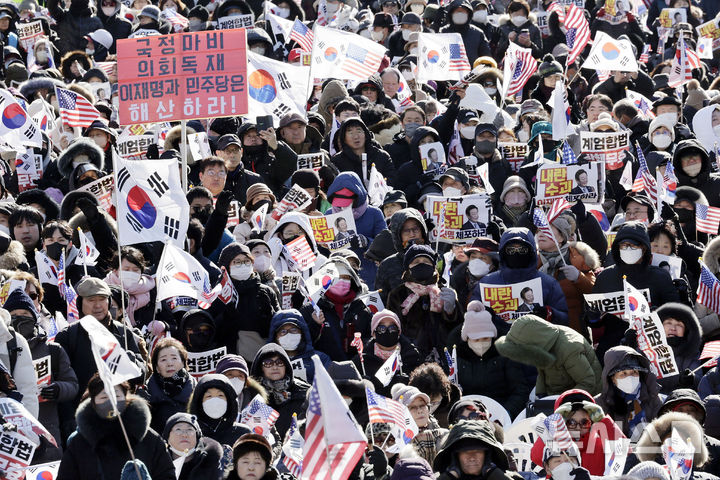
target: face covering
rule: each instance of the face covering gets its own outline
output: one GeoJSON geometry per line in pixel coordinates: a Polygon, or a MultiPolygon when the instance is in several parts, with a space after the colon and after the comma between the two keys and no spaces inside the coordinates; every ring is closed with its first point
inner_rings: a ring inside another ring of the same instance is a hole
{"type": "Polygon", "coordinates": [[[635,264],[642,258],[643,252],[641,248],[631,249],[620,250],[620,257],[624,263],[630,265],[635,264]]]}
{"type": "Polygon", "coordinates": [[[410,273],[413,279],[421,283],[426,282],[430,280],[434,277],[435,271],[434,266],[425,263],[421,263],[414,266],[410,268],[410,273]]]}
{"type": "Polygon", "coordinates": [[[452,197],[461,196],[462,194],[461,190],[458,189],[454,187],[446,187],[443,191],[443,195],[448,197],[452,197]]]}
{"type": "Polygon", "coordinates": [[[695,215],[693,211],[688,209],[680,208],[675,208],[676,213],[678,214],[679,220],[682,223],[688,223],[692,221],[695,217],[695,215]]]}
{"type": "Polygon", "coordinates": [[[421,125],[422,124],[412,122],[410,123],[405,124],[404,129],[406,137],[412,139],[413,136],[415,132],[421,125]]]}
{"type": "Polygon", "coordinates": [[[669,336],[667,338],[668,345],[672,347],[679,347],[682,343],[684,339],[684,337],[669,336]]]}
{"type": "Polygon", "coordinates": [[[424,11],[424,6],[420,4],[414,4],[410,6],[410,10],[414,13],[415,13],[421,16],[424,11]]]}
{"type": "Polygon", "coordinates": [[[253,265],[235,265],[230,267],[230,276],[234,279],[239,281],[243,281],[249,278],[253,271],[253,265]]]}
{"type": "Polygon", "coordinates": [[[720,137],[720,125],[716,125],[718,126],[713,127],[713,131],[716,137],[720,137]]]}
{"type": "Polygon", "coordinates": [[[103,6],[102,9],[103,14],[108,17],[112,16],[115,12],[115,7],[107,7],[103,6]]]}
{"type": "Polygon", "coordinates": [[[480,141],[475,141],[475,149],[479,154],[484,155],[488,155],[494,152],[496,144],[494,141],[486,140],[480,141]]]}
{"type": "Polygon", "coordinates": [[[683,170],[688,176],[693,177],[697,176],[700,172],[702,169],[702,163],[697,163],[683,168],[683,170]]]}
{"type": "Polygon", "coordinates": [[[460,128],[460,133],[463,138],[468,139],[472,139],[474,138],[475,126],[466,126],[460,128]]]}
{"type": "Polygon", "coordinates": [[[208,347],[212,338],[212,334],[208,333],[195,333],[188,335],[188,341],[190,346],[197,351],[202,351],[208,347]]]}
{"type": "Polygon", "coordinates": [[[528,141],[530,137],[529,132],[526,131],[522,129],[517,132],[517,136],[519,141],[524,143],[528,141]]]}
{"type": "Polygon", "coordinates": [[[663,149],[668,147],[672,142],[671,135],[663,133],[659,133],[661,134],[656,134],[652,136],[652,143],[658,148],[663,149]]]}
{"type": "Polygon", "coordinates": [[[497,88],[493,87],[484,87],[485,92],[490,96],[492,96],[496,94],[497,92],[497,88]]]}
{"type": "MultiPolygon", "coordinates": [[[[94,409],[97,414],[100,418],[106,419],[110,419],[115,417],[115,412],[111,403],[109,400],[102,403],[94,403],[94,409]]],[[[117,409],[120,414],[125,410],[126,404],[125,399],[117,399],[117,409]]]]}
{"type": "Polygon", "coordinates": [[[476,22],[484,24],[488,22],[487,15],[487,10],[478,10],[473,13],[473,20],[476,22]]]}
{"type": "Polygon", "coordinates": [[[351,286],[350,280],[344,279],[339,279],[328,289],[331,293],[338,296],[342,296],[347,295],[350,290],[351,286]]]}
{"type": "Polygon", "coordinates": [[[524,16],[513,16],[512,18],[511,16],[511,21],[515,26],[519,27],[526,23],[528,19],[524,16]]]}
{"type": "Polygon", "coordinates": [[[570,472],[574,469],[573,465],[567,462],[563,462],[563,463],[559,465],[554,469],[553,469],[551,474],[553,480],[572,480],[573,476],[570,472]]]}
{"type": "Polygon", "coordinates": [[[400,332],[392,332],[386,331],[381,334],[375,333],[375,339],[378,344],[382,346],[387,348],[395,346],[399,341],[400,332]]]}
{"type": "Polygon", "coordinates": [[[556,148],[557,144],[555,141],[551,140],[543,140],[542,142],[543,146],[543,150],[546,155],[549,151],[550,152],[556,148]]]}
{"type": "Polygon", "coordinates": [[[92,57],[94,55],[95,51],[96,50],[92,49],[87,48],[86,47],[85,52],[87,55],[92,57]]]}
{"type": "Polygon", "coordinates": [[[468,345],[473,352],[478,356],[482,356],[488,351],[492,344],[492,341],[483,341],[469,340],[468,345]]]}
{"type": "Polygon", "coordinates": [[[260,255],[256,257],[253,265],[256,271],[261,273],[267,271],[271,266],[271,258],[264,255],[260,255]]]}
{"type": "Polygon", "coordinates": [[[138,284],[141,278],[141,274],[137,272],[129,271],[120,271],[120,277],[122,282],[124,286],[134,285],[138,284]]]}
{"type": "Polygon", "coordinates": [[[179,457],[184,457],[182,456],[188,457],[192,455],[196,449],[197,448],[193,448],[186,451],[180,451],[169,445],[168,445],[170,449],[173,453],[179,457]]]}
{"type": "Polygon", "coordinates": [[[535,257],[528,247],[528,252],[522,254],[518,253],[510,255],[505,256],[504,261],[506,265],[510,268],[525,268],[535,261],[535,257]]]}
{"type": "MultiPolygon", "coordinates": [[[[250,50],[254,53],[260,55],[264,55],[265,51],[265,47],[261,46],[254,46],[256,47],[251,47],[250,50]]],[[[247,149],[247,147],[243,147],[246,149],[247,149]]]]}
{"type": "Polygon", "coordinates": [[[196,31],[200,30],[203,26],[204,22],[195,20],[191,20],[190,22],[189,20],[189,27],[190,31],[196,31]]]}
{"type": "Polygon", "coordinates": [[[245,381],[238,377],[233,377],[235,378],[230,378],[228,379],[237,395],[240,395],[243,389],[244,389],[245,381]]]}
{"type": "Polygon", "coordinates": [[[618,380],[616,384],[617,388],[623,392],[631,395],[637,393],[640,387],[640,381],[639,377],[630,376],[618,380]]]}
{"type": "Polygon", "coordinates": [[[53,243],[45,246],[46,252],[48,257],[55,261],[59,261],[62,252],[65,248],[65,246],[58,242],[53,243]]]}
{"type": "Polygon", "coordinates": [[[468,20],[468,14],[465,12],[456,12],[452,14],[452,22],[457,25],[464,25],[468,20]]]}
{"type": "Polygon", "coordinates": [[[289,333],[279,338],[279,343],[281,347],[287,351],[293,351],[297,350],[302,338],[301,334],[295,334],[289,333]]]}
{"type": "Polygon", "coordinates": [[[283,18],[287,18],[286,19],[290,16],[290,9],[276,7],[275,10],[277,11],[277,15],[283,18]]]}
{"type": "MultiPolygon", "coordinates": [[[[412,72],[408,70],[404,70],[401,72],[406,81],[414,80],[414,76],[412,72]]],[[[417,49],[415,48],[411,48],[410,51],[411,55],[415,55],[417,53],[417,49]],[[412,53],[414,49],[415,53],[412,53]]]]}
{"type": "MultiPolygon", "coordinates": [[[[410,54],[414,56],[417,56],[418,52],[418,48],[416,47],[414,47],[410,49],[410,54]]],[[[414,79],[411,73],[410,75],[406,76],[406,80],[410,80],[414,79]]],[[[408,73],[410,73],[409,71],[408,73]]]]}
{"type": "Polygon", "coordinates": [[[335,14],[339,8],[340,4],[326,3],[326,9],[327,13],[331,16],[335,14]]]}
{"type": "Polygon", "coordinates": [[[384,35],[382,31],[372,31],[371,34],[371,39],[376,42],[378,42],[382,40],[384,35]]]}
{"type": "Polygon", "coordinates": [[[36,57],[37,61],[42,63],[46,61],[48,57],[47,51],[43,50],[39,50],[37,51],[36,52],[36,57]]]}
{"type": "Polygon", "coordinates": [[[9,227],[0,224],[0,232],[1,232],[9,236],[10,235],[9,231],[9,227]]]}
{"type": "Polygon", "coordinates": [[[35,325],[34,319],[31,318],[27,320],[23,319],[19,320],[12,316],[12,321],[11,323],[14,329],[21,334],[24,338],[29,340],[34,337],[35,325]]]}
{"type": "Polygon", "coordinates": [[[468,266],[469,271],[473,277],[480,278],[486,275],[489,271],[489,265],[481,259],[477,258],[469,261],[468,266]]]}
{"type": "Polygon", "coordinates": [[[207,416],[213,419],[219,419],[226,413],[227,409],[227,400],[217,397],[213,397],[202,402],[203,409],[207,416]]]}
{"type": "Polygon", "coordinates": [[[403,29],[401,32],[403,40],[407,42],[410,38],[410,37],[413,32],[412,31],[407,29],[403,29]]]}

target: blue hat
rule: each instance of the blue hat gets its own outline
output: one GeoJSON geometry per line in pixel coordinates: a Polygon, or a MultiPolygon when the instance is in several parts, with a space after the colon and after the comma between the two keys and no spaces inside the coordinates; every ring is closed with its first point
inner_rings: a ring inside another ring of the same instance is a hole
{"type": "Polygon", "coordinates": [[[531,138],[528,140],[531,141],[541,134],[552,134],[552,123],[545,121],[540,121],[533,124],[531,131],[531,138]]]}

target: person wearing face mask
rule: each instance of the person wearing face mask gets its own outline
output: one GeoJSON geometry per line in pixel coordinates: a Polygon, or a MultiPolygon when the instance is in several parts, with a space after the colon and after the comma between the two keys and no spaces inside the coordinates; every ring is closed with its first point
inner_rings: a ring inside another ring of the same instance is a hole
{"type": "Polygon", "coordinates": [[[317,258],[314,266],[302,272],[303,278],[307,279],[323,264],[327,261],[327,257],[319,251],[308,216],[303,213],[293,211],[285,214],[281,217],[277,224],[270,232],[266,238],[272,255],[272,267],[277,272],[284,272],[290,270],[291,260],[283,246],[302,235],[305,237],[311,249],[317,258]]]}
{"type": "MultiPolygon", "coordinates": [[[[155,287],[155,281],[151,276],[144,274],[147,263],[141,251],[133,247],[123,246],[121,250],[120,268],[116,268],[111,271],[106,275],[105,280],[109,285],[122,285],[123,289],[129,293],[129,301],[125,306],[131,325],[140,327],[149,324],[153,316],[153,300],[152,291],[155,287]]],[[[118,262],[114,261],[116,267],[118,262]]]]}
{"type": "Polygon", "coordinates": [[[507,227],[530,225],[529,212],[528,208],[532,197],[525,181],[519,176],[513,175],[506,178],[501,189],[495,190],[500,192],[498,199],[497,207],[494,210],[496,214],[507,227]]]}
{"type": "MultiPolygon", "coordinates": [[[[457,165],[467,170],[475,170],[481,165],[488,163],[488,174],[490,183],[493,189],[497,192],[501,192],[505,181],[513,175],[513,170],[508,161],[504,159],[497,147],[498,137],[498,131],[494,124],[490,123],[480,123],[475,127],[474,138],[474,144],[472,155],[459,161],[457,165]]],[[[496,192],[493,196],[497,196],[496,192]]]]}
{"type": "Polygon", "coordinates": [[[667,95],[653,102],[651,111],[658,117],[665,116],[668,121],[674,125],[675,139],[678,141],[696,138],[692,130],[683,122],[682,103],[673,95],[667,95]]]}
{"type": "Polygon", "coordinates": [[[249,248],[245,245],[233,242],[223,249],[218,264],[228,271],[234,288],[238,296],[237,302],[224,304],[219,299],[218,307],[222,308],[222,315],[218,322],[218,337],[227,347],[229,353],[236,353],[248,359],[253,357],[268,336],[270,321],[274,314],[279,308],[279,303],[275,291],[270,287],[262,283],[259,276],[254,270],[254,258],[249,248]]]}
{"type": "Polygon", "coordinates": [[[507,15],[503,15],[499,20],[500,28],[503,34],[503,39],[498,45],[498,51],[503,52],[508,48],[509,42],[513,42],[524,48],[530,48],[534,58],[542,58],[543,43],[541,33],[536,24],[535,16],[530,14],[530,8],[528,4],[525,0],[512,0],[507,7],[507,15]]]}
{"type": "Polygon", "coordinates": [[[196,5],[189,11],[188,18],[189,24],[188,31],[195,32],[214,29],[214,26],[209,21],[210,14],[207,9],[202,5],[196,5]]]}
{"type": "Polygon", "coordinates": [[[655,159],[648,154],[654,151],[672,153],[674,148],[675,136],[675,132],[672,122],[666,117],[659,116],[652,120],[648,128],[647,137],[643,143],[649,141],[647,148],[644,152],[648,161],[648,165],[652,173],[659,163],[655,159]]]}
{"type": "Polygon", "coordinates": [[[233,231],[233,236],[238,243],[246,243],[250,238],[257,237],[262,238],[266,236],[268,231],[276,224],[275,220],[269,215],[276,206],[277,200],[273,192],[263,183],[257,183],[252,185],[248,188],[246,193],[247,199],[244,206],[242,214],[243,219],[239,225],[237,225],[233,231]],[[262,231],[258,232],[256,227],[254,228],[250,220],[253,214],[262,207],[266,205],[266,215],[262,231]]]}
{"type": "Polygon", "coordinates": [[[704,362],[699,359],[702,342],[702,330],[698,319],[691,307],[678,303],[668,303],[661,306],[657,311],[664,328],[668,344],[672,349],[680,375],[659,379],[658,382],[661,386],[661,393],[666,395],[678,388],[688,388],[697,389],[700,379],[700,375],[692,372],[704,362]]]}
{"type": "MultiPolygon", "coordinates": [[[[434,128],[412,122],[405,124],[406,130],[405,134],[401,133],[402,137],[388,147],[388,152],[392,152],[394,161],[402,163],[397,172],[395,188],[404,192],[409,204],[416,205],[423,186],[434,179],[435,173],[425,173],[422,164],[419,147],[425,143],[441,142],[440,136],[434,128]],[[407,136],[411,130],[413,136],[407,136]],[[398,160],[397,156],[404,156],[398,160]],[[401,149],[400,144],[404,144],[401,149]]],[[[402,118],[414,120],[420,120],[424,123],[424,113],[421,117],[416,111],[412,111],[402,118]]]]}
{"type": "Polygon", "coordinates": [[[595,399],[602,408],[616,423],[631,441],[637,441],[649,422],[656,416],[662,404],[662,400],[659,395],[660,387],[646,357],[628,346],[616,346],[605,352],[602,376],[602,393],[595,399]]]}
{"type": "Polygon", "coordinates": [[[375,15],[373,21],[370,33],[370,38],[375,42],[387,47],[391,31],[393,31],[395,25],[392,15],[382,12],[375,15]]]}
{"type": "Polygon", "coordinates": [[[32,52],[34,55],[34,65],[29,65],[30,71],[39,70],[44,70],[50,68],[56,68],[55,60],[54,56],[55,48],[49,39],[40,39],[32,48],[32,52]]]}
{"type": "Polygon", "coordinates": [[[249,375],[249,371],[247,363],[244,358],[238,355],[228,354],[220,359],[216,366],[216,373],[226,376],[232,385],[237,395],[238,411],[242,411],[252,400],[257,394],[266,401],[268,397],[266,390],[253,378],[249,375]]]}
{"type": "Polygon", "coordinates": [[[132,31],[132,23],[127,19],[122,16],[121,11],[123,6],[121,1],[113,0],[98,0],[98,7],[97,16],[102,22],[104,29],[112,35],[113,42],[109,50],[110,54],[116,54],[116,40],[128,38],[132,31]]]}
{"type": "Polygon", "coordinates": [[[172,28],[169,22],[165,21],[161,16],[161,10],[156,6],[151,4],[144,7],[137,16],[138,23],[133,28],[133,34],[141,30],[145,30],[156,31],[162,35],[171,33],[172,28]]]}
{"type": "Polygon", "coordinates": [[[560,449],[554,441],[553,444],[545,445],[542,451],[542,460],[541,464],[545,470],[548,480],[590,480],[590,473],[584,468],[580,466],[581,462],[581,455],[576,444],[573,441],[568,449],[560,449]]]}
{"type": "Polygon", "coordinates": [[[151,358],[153,373],[143,386],[138,391],[138,395],[147,400],[152,414],[151,427],[157,431],[161,431],[170,417],[177,413],[185,410],[197,382],[187,371],[187,351],[179,340],[172,338],[162,338],[155,346],[152,351],[151,358]]]}
{"type": "Polygon", "coordinates": [[[78,177],[78,168],[86,164],[90,164],[96,169],[101,172],[105,170],[105,155],[102,149],[92,140],[87,138],[81,137],[72,141],[68,147],[61,152],[57,160],[57,167],[60,174],[63,178],[58,186],[64,193],[76,189],[79,185],[75,183],[78,177]]]}
{"type": "MultiPolygon", "coordinates": [[[[203,352],[215,349],[222,345],[217,334],[217,321],[208,310],[197,308],[196,302],[192,302],[191,304],[182,308],[178,308],[180,316],[178,324],[178,335],[181,341],[188,352],[203,352]]],[[[187,302],[187,298],[177,297],[183,303],[187,302]]]]}
{"type": "Polygon", "coordinates": [[[673,155],[673,164],[678,181],[678,186],[690,186],[698,189],[704,194],[708,201],[710,206],[716,207],[720,206],[720,175],[715,173],[711,173],[711,169],[710,160],[707,152],[703,146],[695,139],[679,141],[673,155]]]}
{"type": "Polygon", "coordinates": [[[313,382],[315,370],[311,357],[317,354],[324,365],[328,365],[332,359],[324,351],[316,350],[313,345],[313,338],[306,322],[301,313],[295,309],[280,310],[274,315],[270,324],[270,332],[267,341],[279,344],[286,352],[292,364],[295,377],[310,383],[313,382]]]}
{"type": "Polygon", "coordinates": [[[103,27],[102,21],[95,15],[94,10],[90,5],[89,0],[76,0],[69,2],[69,8],[65,9],[59,0],[52,0],[47,3],[47,7],[50,15],[56,22],[54,29],[57,34],[58,39],[55,43],[59,51],[59,55],[62,56],[71,51],[84,50],[86,42],[83,37],[103,27]]]}
{"type": "Polygon", "coordinates": [[[487,0],[478,0],[472,2],[473,7],[472,24],[482,30],[488,40],[491,52],[497,51],[497,46],[501,39],[502,34],[499,28],[490,22],[489,16],[495,13],[496,11],[492,3],[487,0]]]}
{"type": "Polygon", "coordinates": [[[250,250],[254,258],[253,265],[255,273],[259,276],[262,283],[274,290],[279,300],[280,298],[281,284],[281,280],[278,276],[272,265],[272,254],[269,245],[264,240],[258,239],[251,239],[244,243],[250,250]]]}
{"type": "Polygon", "coordinates": [[[278,139],[274,127],[266,130],[258,130],[256,124],[249,122],[242,124],[238,130],[238,137],[242,145],[240,153],[242,162],[247,170],[258,173],[262,178],[264,183],[270,187],[275,193],[279,192],[281,187],[291,176],[297,165],[297,154],[283,141],[278,139]]]}
{"type": "Polygon", "coordinates": [[[178,412],[169,418],[163,428],[162,434],[172,459],[176,460],[180,457],[185,457],[176,480],[191,480],[198,479],[219,480],[223,479],[223,471],[218,467],[223,456],[222,446],[214,439],[204,436],[196,417],[188,413],[178,412]]]}
{"type": "Polygon", "coordinates": [[[472,24],[473,9],[471,3],[467,0],[454,0],[448,7],[447,13],[449,18],[449,23],[439,29],[439,33],[461,33],[465,49],[470,65],[479,57],[486,56],[491,56],[490,46],[483,30],[472,24]]]}
{"type": "Polygon", "coordinates": [[[188,404],[187,412],[196,417],[204,436],[211,438],[221,444],[231,446],[245,433],[250,433],[250,429],[246,426],[237,422],[238,414],[237,394],[228,378],[224,375],[215,373],[204,375],[199,379],[188,404]]]}
{"type": "Polygon", "coordinates": [[[404,269],[402,277],[404,283],[391,291],[388,297],[387,308],[399,314],[403,331],[414,340],[423,355],[440,355],[447,343],[447,338],[451,330],[461,322],[462,312],[455,291],[450,288],[438,285],[440,278],[436,269],[437,255],[428,245],[413,245],[405,252],[403,265],[404,269]]]}
{"type": "MultiPolygon", "coordinates": [[[[557,81],[566,81],[563,67],[555,58],[552,54],[548,53],[543,57],[541,62],[538,67],[538,73],[541,78],[537,85],[530,93],[530,98],[538,100],[543,105],[548,105],[551,95],[555,88],[557,81]]],[[[572,91],[566,88],[568,102],[571,107],[571,122],[576,123],[580,120],[579,115],[579,106],[572,91]]],[[[565,37],[563,34],[563,44],[565,37]]]]}
{"type": "Polygon", "coordinates": [[[411,39],[411,34],[414,32],[422,32],[422,21],[419,13],[409,12],[403,14],[400,20],[400,24],[401,28],[391,33],[388,39],[389,58],[404,57],[407,53],[404,47],[411,39]]]}
{"type": "Polygon", "coordinates": [[[450,277],[450,287],[454,289],[458,295],[458,300],[461,305],[467,305],[470,293],[477,283],[490,272],[496,270],[499,263],[498,244],[493,239],[486,237],[480,237],[475,240],[471,246],[464,247],[463,252],[467,258],[465,261],[458,263],[456,267],[451,264],[452,274],[450,277]]]}
{"type": "Polygon", "coordinates": [[[340,147],[340,152],[332,156],[331,161],[340,172],[353,172],[363,179],[369,179],[370,168],[374,162],[379,173],[386,177],[388,185],[394,185],[396,174],[395,167],[391,158],[373,139],[372,134],[361,118],[357,117],[351,117],[342,122],[336,134],[340,147]]]}
{"type": "Polygon", "coordinates": [[[136,459],[143,463],[149,478],[167,480],[175,479],[175,470],[170,456],[163,440],[150,426],[151,414],[146,402],[130,393],[130,385],[126,382],[116,385],[112,394],[116,396],[117,410],[126,429],[122,429],[99,374],[95,374],[90,381],[75,415],[78,427],[72,439],[68,441],[56,478],[87,480],[102,478],[120,478],[123,467],[132,458],[125,441],[124,432],[126,431],[136,459]]]}

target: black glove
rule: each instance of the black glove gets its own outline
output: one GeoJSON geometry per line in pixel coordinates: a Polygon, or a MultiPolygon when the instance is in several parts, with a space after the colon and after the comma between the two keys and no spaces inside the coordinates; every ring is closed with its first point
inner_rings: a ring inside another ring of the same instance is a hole
{"type": "Polygon", "coordinates": [[[358,249],[362,249],[368,246],[368,238],[361,234],[354,234],[350,239],[350,244],[351,248],[358,249]]]}
{"type": "Polygon", "coordinates": [[[40,396],[47,400],[56,400],[59,396],[59,392],[60,388],[56,383],[52,383],[46,386],[41,389],[40,396]]]}
{"type": "Polygon", "coordinates": [[[637,332],[632,329],[627,329],[624,335],[623,343],[627,346],[636,350],[638,350],[637,336],[637,332]]]}
{"type": "Polygon", "coordinates": [[[227,215],[231,203],[234,198],[234,196],[232,192],[226,190],[222,190],[218,196],[215,205],[215,210],[222,214],[227,215]]]}
{"type": "Polygon", "coordinates": [[[432,216],[429,216],[425,218],[425,224],[428,232],[430,232],[435,228],[435,224],[433,219],[432,216]]]}
{"type": "Polygon", "coordinates": [[[574,480],[591,480],[590,476],[589,471],[582,467],[578,467],[572,470],[571,470],[570,474],[574,476],[574,480]]]}
{"type": "Polygon", "coordinates": [[[695,389],[695,376],[690,369],[686,369],[682,371],[679,377],[679,383],[678,388],[682,388],[695,389]]]}
{"type": "Polygon", "coordinates": [[[388,460],[383,450],[378,447],[374,447],[371,451],[368,452],[368,459],[369,463],[373,466],[373,471],[375,478],[381,478],[387,474],[388,460]]]}
{"type": "Polygon", "coordinates": [[[99,218],[100,214],[98,210],[98,206],[90,200],[86,198],[80,198],[77,202],[77,207],[82,211],[85,216],[88,223],[91,223],[99,218]]]}
{"type": "Polygon", "coordinates": [[[578,223],[581,223],[585,221],[587,214],[587,212],[583,202],[579,200],[569,209],[575,214],[578,223]]]}
{"type": "Polygon", "coordinates": [[[501,238],[501,234],[499,225],[493,221],[490,221],[487,226],[486,231],[487,236],[499,242],[500,238],[501,238]]]}
{"type": "Polygon", "coordinates": [[[153,143],[153,144],[149,145],[147,150],[146,157],[148,159],[158,159],[160,158],[159,149],[157,144],[153,143]]]}
{"type": "Polygon", "coordinates": [[[536,306],[531,313],[545,320],[547,319],[547,309],[543,306],[536,306]]]}
{"type": "Polygon", "coordinates": [[[667,221],[670,220],[674,221],[677,224],[679,221],[679,217],[675,210],[668,204],[662,201],[662,205],[660,214],[662,219],[667,221]]]}

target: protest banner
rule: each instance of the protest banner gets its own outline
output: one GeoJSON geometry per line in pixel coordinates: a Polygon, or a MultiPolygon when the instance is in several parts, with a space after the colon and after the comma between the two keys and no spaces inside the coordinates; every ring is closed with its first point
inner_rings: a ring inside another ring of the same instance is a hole
{"type": "Polygon", "coordinates": [[[604,165],[599,162],[593,162],[589,164],[577,165],[565,165],[554,163],[545,163],[538,168],[536,179],[536,206],[551,205],[555,199],[564,198],[569,202],[581,201],[591,203],[602,203],[604,199],[604,165]]]}
{"type": "Polygon", "coordinates": [[[196,162],[204,159],[210,157],[212,153],[206,131],[187,135],[189,151],[196,162]]]}
{"type": "MultiPolygon", "coordinates": [[[[46,356],[33,360],[33,364],[36,372],[37,378],[38,391],[43,387],[51,383],[51,355],[46,355],[46,356]]],[[[46,399],[38,394],[38,401],[43,402],[47,401],[46,399]]]]}
{"type": "Polygon", "coordinates": [[[11,279],[2,284],[0,288],[0,306],[4,304],[8,297],[11,292],[17,289],[21,289],[24,290],[26,286],[26,280],[11,279]]]}
{"type": "Polygon", "coordinates": [[[438,240],[442,242],[465,244],[470,243],[477,237],[486,236],[491,210],[491,200],[489,196],[482,194],[474,194],[457,197],[428,196],[425,202],[426,211],[431,215],[436,226],[430,234],[430,242],[438,240]],[[437,235],[442,225],[445,234],[437,235]],[[444,218],[441,222],[440,217],[444,207],[444,218]]]}
{"type": "Polygon", "coordinates": [[[625,466],[628,454],[630,443],[630,439],[626,438],[620,438],[616,440],[604,440],[605,471],[603,476],[621,476],[625,466]]]}
{"type": "Polygon", "coordinates": [[[240,15],[226,16],[218,19],[216,23],[218,30],[225,30],[245,28],[250,28],[254,27],[254,16],[251,14],[242,14],[240,15]]]}
{"type": "Polygon", "coordinates": [[[324,164],[325,155],[322,153],[309,153],[307,154],[301,154],[297,156],[297,169],[313,169],[316,173],[324,164]]]}
{"type": "Polygon", "coordinates": [[[10,431],[5,431],[0,434],[0,470],[4,471],[3,479],[12,480],[21,480],[25,478],[25,468],[29,466],[32,460],[35,450],[39,444],[33,442],[26,437],[18,433],[10,431]]]}
{"type": "Polygon", "coordinates": [[[682,264],[682,259],[678,257],[674,256],[668,256],[656,253],[653,253],[651,265],[661,267],[669,272],[673,280],[681,278],[682,264]]]}
{"type": "Polygon", "coordinates": [[[301,210],[308,206],[312,200],[309,193],[297,184],[295,184],[286,194],[271,213],[271,217],[276,221],[279,221],[284,214],[289,211],[301,210]]]}
{"type": "Polygon", "coordinates": [[[492,308],[494,312],[507,322],[511,322],[523,315],[530,313],[537,308],[544,307],[542,287],[542,282],[540,278],[535,278],[528,281],[505,285],[480,284],[481,297],[484,304],[492,308]]]}
{"type": "Polygon", "coordinates": [[[346,248],[349,244],[352,237],[357,234],[356,226],[351,208],[347,208],[337,213],[321,216],[313,216],[309,217],[310,223],[313,230],[315,240],[327,248],[332,251],[346,248]]]}
{"type": "Polygon", "coordinates": [[[615,170],[621,168],[626,157],[626,151],[630,149],[629,131],[625,130],[620,132],[610,132],[609,133],[580,131],[581,145],[581,153],[585,154],[588,161],[597,161],[605,163],[607,170],[615,170]]]}
{"type": "MultiPolygon", "coordinates": [[[[589,294],[584,294],[584,300],[588,309],[598,312],[610,313],[622,318],[625,312],[625,295],[623,291],[621,291],[603,293],[589,294]]],[[[646,288],[639,290],[650,304],[650,291],[646,288]]]]}
{"type": "Polygon", "coordinates": [[[76,191],[86,191],[92,194],[96,198],[101,209],[108,211],[114,207],[113,197],[114,193],[114,175],[107,175],[86,185],[77,188],[76,191]]]}
{"type": "Polygon", "coordinates": [[[207,374],[215,372],[218,361],[227,353],[227,348],[224,346],[212,350],[201,352],[188,352],[187,369],[188,373],[194,377],[199,378],[207,374]]]}
{"type": "Polygon", "coordinates": [[[528,152],[528,147],[527,143],[519,142],[499,142],[498,147],[504,159],[508,161],[514,173],[518,172],[522,163],[525,159],[528,152]]]}
{"type": "Polygon", "coordinates": [[[20,192],[31,189],[37,188],[36,181],[42,177],[43,171],[43,160],[41,155],[35,154],[33,149],[28,149],[24,152],[18,152],[16,156],[15,163],[18,182],[18,189],[20,192]]]}
{"type": "Polygon", "coordinates": [[[715,19],[713,19],[696,27],[698,37],[706,37],[712,39],[712,46],[713,50],[720,48],[720,27],[715,19]]]}
{"type": "Polygon", "coordinates": [[[44,36],[44,34],[41,20],[36,20],[26,23],[15,23],[16,32],[18,36],[19,42],[22,47],[26,52],[30,51],[38,40],[44,36]]]}
{"type": "Polygon", "coordinates": [[[287,309],[292,308],[291,302],[292,296],[298,288],[301,276],[299,272],[291,272],[287,271],[282,273],[281,287],[282,305],[282,309],[287,309]]]}
{"type": "Polygon", "coordinates": [[[117,40],[119,99],[119,124],[124,125],[138,123],[159,122],[243,115],[248,112],[248,89],[261,90],[265,88],[264,84],[247,85],[246,34],[245,29],[224,30],[184,33],[117,40]]]}
{"type": "Polygon", "coordinates": [[[446,167],[446,161],[444,148],[441,142],[432,142],[434,143],[424,144],[419,146],[421,162],[424,172],[442,172],[446,167]]]}
{"type": "Polygon", "coordinates": [[[147,159],[147,151],[150,145],[155,143],[152,135],[128,135],[123,138],[118,140],[117,146],[119,154],[124,158],[135,160],[143,160],[147,159]]]}
{"type": "Polygon", "coordinates": [[[665,28],[670,28],[679,23],[687,22],[687,12],[685,8],[663,8],[660,13],[658,20],[660,25],[665,28]]]}
{"type": "Polygon", "coordinates": [[[642,319],[638,319],[630,325],[637,333],[637,340],[639,349],[649,359],[651,369],[658,379],[664,378],[676,375],[679,373],[672,349],[669,347],[662,322],[656,312],[652,312],[649,316],[642,319]]]}
{"type": "Polygon", "coordinates": [[[232,227],[238,225],[240,222],[240,216],[241,206],[237,200],[232,200],[228,209],[228,219],[225,227],[232,227]]]}
{"type": "Polygon", "coordinates": [[[110,101],[111,97],[111,84],[108,82],[95,82],[86,84],[98,101],[110,101]]]}
{"type": "Polygon", "coordinates": [[[8,397],[0,397],[0,414],[4,420],[17,426],[17,432],[34,441],[38,436],[43,436],[52,444],[57,446],[57,442],[45,427],[19,402],[8,397]]]}

